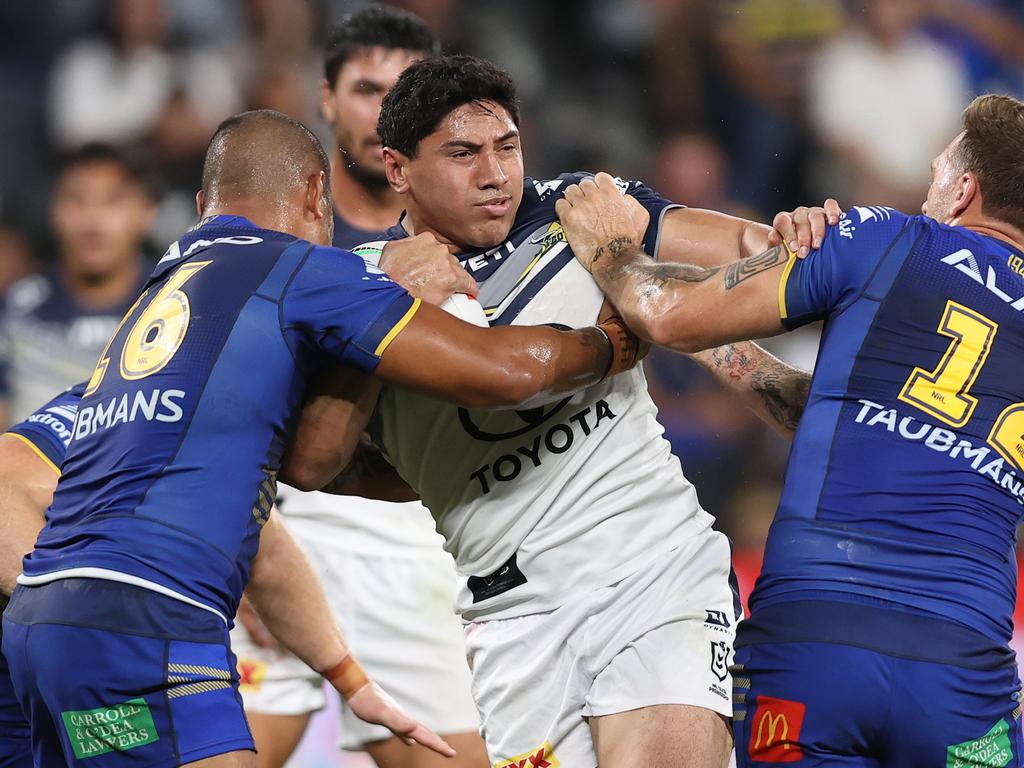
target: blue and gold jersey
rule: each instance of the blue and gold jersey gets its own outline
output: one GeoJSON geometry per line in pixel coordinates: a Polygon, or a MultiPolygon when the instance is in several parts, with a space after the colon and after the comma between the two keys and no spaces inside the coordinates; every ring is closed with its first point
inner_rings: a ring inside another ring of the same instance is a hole
{"type": "Polygon", "coordinates": [[[803,261],[790,261],[780,287],[780,310],[788,329],[819,318],[826,321],[808,404],[794,441],[779,509],[768,539],[763,572],[751,601],[754,618],[761,605],[808,598],[873,603],[944,617],[1004,644],[1010,637],[1016,578],[1014,532],[1024,510],[1024,382],[1019,370],[1024,350],[1024,256],[1005,242],[959,227],[944,226],[924,216],[909,217],[885,207],[855,207],[828,234],[822,248],[803,261]]]}
{"type": "Polygon", "coordinates": [[[387,345],[420,305],[386,276],[346,251],[315,245],[282,233],[260,229],[240,217],[221,216],[206,220],[169,248],[134,307],[125,316],[100,359],[84,393],[60,481],[35,551],[25,559],[25,584],[78,575],[131,581],[231,616],[247,580],[261,525],[267,520],[275,494],[276,476],[309,375],[331,361],[372,372],[387,345]]]}
{"type": "Polygon", "coordinates": [[[25,443],[48,465],[58,474],[66,456],[85,383],[70,388],[55,397],[23,421],[11,427],[6,434],[15,437],[25,443]]]}

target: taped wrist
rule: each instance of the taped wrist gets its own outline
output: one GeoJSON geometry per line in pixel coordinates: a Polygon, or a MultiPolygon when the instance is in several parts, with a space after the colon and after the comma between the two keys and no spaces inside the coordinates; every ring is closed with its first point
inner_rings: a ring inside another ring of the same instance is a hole
{"type": "Polygon", "coordinates": [[[322,676],[337,689],[343,698],[347,700],[371,681],[359,663],[351,653],[347,653],[339,663],[329,669],[322,672],[322,676]]]}
{"type": "Polygon", "coordinates": [[[640,346],[638,338],[630,331],[620,317],[613,316],[596,326],[608,338],[611,348],[611,355],[608,368],[601,380],[605,380],[609,378],[634,367],[639,359],[640,346]]]}

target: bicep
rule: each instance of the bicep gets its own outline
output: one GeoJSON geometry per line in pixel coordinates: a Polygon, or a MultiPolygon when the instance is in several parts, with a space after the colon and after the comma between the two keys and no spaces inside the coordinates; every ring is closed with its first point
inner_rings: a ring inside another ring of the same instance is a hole
{"type": "Polygon", "coordinates": [[[652,255],[659,261],[691,264],[703,267],[719,266],[754,253],[759,253],[767,249],[768,237],[771,227],[715,211],[691,208],[677,208],[666,212],[661,223],[657,252],[652,255]]]}

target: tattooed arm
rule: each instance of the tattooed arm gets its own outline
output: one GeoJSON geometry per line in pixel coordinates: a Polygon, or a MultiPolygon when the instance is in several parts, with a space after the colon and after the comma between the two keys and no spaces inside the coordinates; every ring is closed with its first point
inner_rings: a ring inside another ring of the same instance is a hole
{"type": "Polygon", "coordinates": [[[791,439],[805,407],[811,382],[809,373],[788,365],[752,342],[739,342],[692,354],[691,358],[714,375],[721,385],[732,392],[765,423],[783,437],[791,439]]]}
{"type": "Polygon", "coordinates": [[[774,335],[782,332],[778,294],[789,252],[779,245],[758,255],[722,266],[705,268],[655,262],[640,246],[643,221],[638,202],[620,194],[609,176],[603,174],[569,188],[557,208],[566,236],[577,258],[591,271],[595,279],[630,328],[642,338],[686,354],[734,341],[774,335]]]}

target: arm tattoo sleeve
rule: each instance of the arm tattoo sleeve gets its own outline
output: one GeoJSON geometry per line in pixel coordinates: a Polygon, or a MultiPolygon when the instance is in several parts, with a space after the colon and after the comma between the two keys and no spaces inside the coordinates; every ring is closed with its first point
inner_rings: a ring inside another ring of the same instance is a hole
{"type": "Polygon", "coordinates": [[[796,428],[807,401],[811,379],[810,374],[784,363],[753,343],[745,342],[726,345],[691,356],[713,374],[727,388],[737,393],[760,418],[782,434],[791,435],[796,428]]]}
{"type": "Polygon", "coordinates": [[[728,268],[724,279],[726,291],[732,289],[747,279],[784,263],[788,260],[788,251],[780,245],[773,248],[759,255],[733,263],[728,268]]]}

